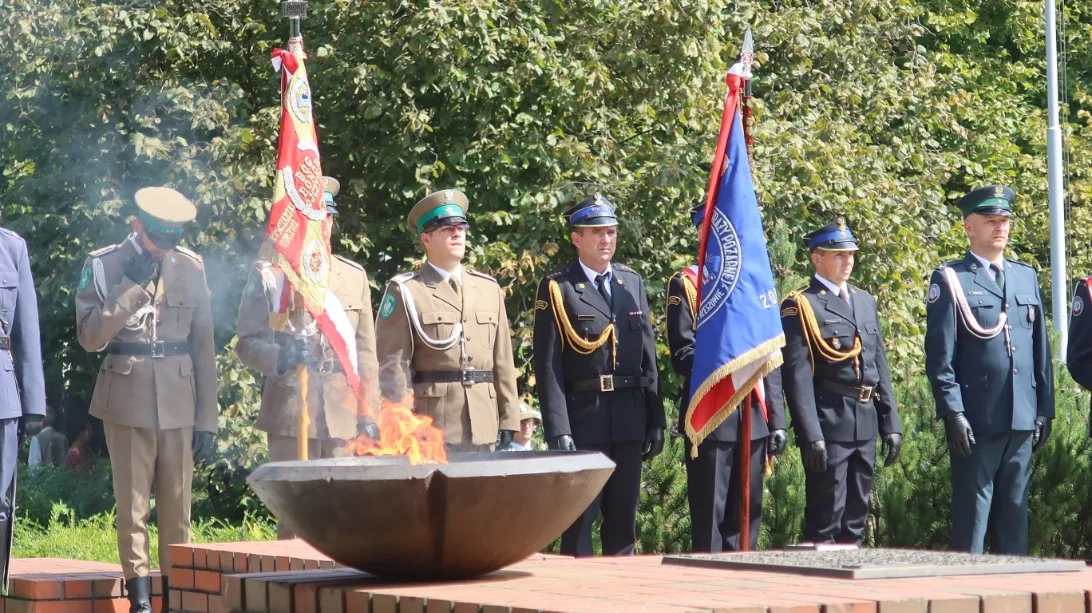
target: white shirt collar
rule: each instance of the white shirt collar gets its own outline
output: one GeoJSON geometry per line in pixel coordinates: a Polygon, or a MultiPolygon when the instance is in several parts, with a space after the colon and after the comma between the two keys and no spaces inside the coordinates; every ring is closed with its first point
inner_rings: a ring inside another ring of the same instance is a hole
{"type": "Polygon", "coordinates": [[[846,296],[849,296],[847,283],[840,286],[835,285],[834,283],[826,279],[817,273],[813,276],[833,293],[840,296],[842,292],[847,292],[846,296]]]}
{"type": "MultiPolygon", "coordinates": [[[[601,273],[598,273],[584,264],[583,262],[578,259],[578,262],[583,270],[589,281],[594,285],[596,282],[596,277],[601,273]]],[[[613,274],[612,266],[609,263],[606,270],[603,274],[607,274],[607,280],[610,281],[613,274]]],[[[608,291],[610,289],[608,284],[608,291]]]]}
{"type": "Polygon", "coordinates": [[[128,238],[135,248],[138,255],[143,254],[143,249],[139,243],[136,239],[136,233],[131,233],[128,238]]]}
{"type": "Polygon", "coordinates": [[[461,263],[457,268],[453,274],[437,266],[430,261],[426,261],[441,277],[445,283],[449,282],[449,279],[454,275],[458,282],[462,285],[462,270],[461,263]]]}

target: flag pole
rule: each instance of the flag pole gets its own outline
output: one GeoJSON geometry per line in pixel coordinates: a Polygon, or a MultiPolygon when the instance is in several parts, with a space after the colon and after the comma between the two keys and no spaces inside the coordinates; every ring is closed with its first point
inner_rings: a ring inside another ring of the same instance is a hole
{"type": "MultiPolygon", "coordinates": [[[[297,423],[297,456],[299,460],[307,460],[309,456],[309,411],[307,403],[309,388],[309,373],[304,362],[296,366],[296,375],[299,386],[300,407],[297,423]]],[[[281,0],[282,14],[289,22],[289,35],[288,48],[291,53],[302,52],[302,45],[301,20],[307,16],[307,0],[281,0]]],[[[293,289],[293,309],[297,317],[297,328],[302,331],[305,308],[303,297],[297,290],[293,289]]]]}
{"type": "MultiPolygon", "coordinates": [[[[740,551],[749,551],[753,545],[750,541],[751,473],[751,440],[753,403],[757,402],[756,394],[752,391],[740,404],[741,415],[739,439],[739,461],[741,493],[740,500],[739,547],[740,551]]],[[[753,174],[753,163],[751,159],[752,139],[750,128],[752,118],[749,104],[751,97],[751,87],[750,68],[753,57],[753,37],[749,27],[746,32],[739,60],[743,67],[743,86],[740,99],[744,136],[747,147],[749,165],[753,174]]],[[[757,385],[763,385],[760,379],[757,385]]]]}

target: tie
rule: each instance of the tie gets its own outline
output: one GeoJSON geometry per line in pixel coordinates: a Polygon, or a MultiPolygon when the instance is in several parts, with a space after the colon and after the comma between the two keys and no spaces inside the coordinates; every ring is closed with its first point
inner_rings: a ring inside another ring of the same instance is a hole
{"type": "Polygon", "coordinates": [[[461,293],[460,287],[458,282],[454,276],[450,276],[449,279],[449,283],[454,291],[457,297],[462,298],[461,293]]]}
{"type": "Polygon", "coordinates": [[[596,276],[596,287],[608,306],[612,306],[611,296],[607,290],[607,284],[609,281],[609,275],[605,273],[596,276]]]}
{"type": "Polygon", "coordinates": [[[839,291],[839,297],[845,306],[852,312],[852,309],[848,293],[848,291],[843,289],[839,291]]]}
{"type": "Polygon", "coordinates": [[[995,264],[991,264],[990,268],[994,270],[994,279],[999,288],[1002,290],[1003,294],[1005,290],[1005,277],[1002,266],[995,264]]]}

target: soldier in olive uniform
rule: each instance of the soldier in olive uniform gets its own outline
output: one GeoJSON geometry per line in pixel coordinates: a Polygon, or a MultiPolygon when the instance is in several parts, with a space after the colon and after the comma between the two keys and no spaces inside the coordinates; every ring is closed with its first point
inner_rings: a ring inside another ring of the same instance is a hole
{"type": "Polygon", "coordinates": [[[782,322],[786,337],[782,382],[804,463],[806,495],[804,541],[819,543],[860,543],[866,520],[876,458],[876,439],[879,434],[886,449],[885,466],[895,463],[901,450],[901,426],[895,403],[875,299],[869,293],[848,285],[859,245],[849,229],[840,222],[826,225],[806,236],[815,273],[809,286],[791,293],[782,303],[782,322]]]}
{"type": "Polygon", "coordinates": [[[515,366],[503,290],[493,277],[462,267],[469,227],[466,212],[470,202],[459,190],[444,190],[431,194],[417,203],[408,215],[410,229],[417,234],[428,259],[419,271],[396,275],[389,283],[381,303],[376,324],[377,353],[381,368],[380,384],[385,398],[399,400],[412,389],[416,412],[430,417],[443,432],[449,451],[482,451],[508,448],[520,423],[515,366]]]}
{"type": "MultiPolygon", "coordinates": [[[[697,458],[691,458],[689,440],[685,455],[693,552],[716,552],[739,550],[740,500],[742,487],[737,445],[742,423],[740,410],[736,410],[699,445],[697,458]]],[[[764,379],[767,407],[765,415],[759,404],[748,399],[746,410],[751,410],[750,515],[750,543],[757,543],[761,525],[764,475],[767,452],[776,456],[783,451],[787,440],[781,374],[779,368],[764,379]]],[[[695,327],[697,308],[697,265],[680,270],[668,282],[666,320],[672,368],[684,378],[679,407],[678,432],[685,437],[685,426],[690,398],[691,376],[695,346],[695,327]]],[[[690,210],[694,225],[700,227],[705,215],[705,201],[701,200],[690,210]]]]}
{"type": "Polygon", "coordinates": [[[562,536],[562,554],[583,556],[593,555],[591,526],[602,511],[602,547],[605,555],[633,554],[642,459],[648,460],[663,451],[665,420],[655,352],[655,340],[643,279],[629,267],[612,262],[617,243],[617,222],[614,207],[599,193],[563,213],[572,228],[571,237],[579,255],[578,260],[563,270],[547,276],[539,285],[535,314],[533,363],[546,438],[551,449],[600,451],[612,459],[617,467],[598,497],[562,536]]]}
{"type": "MultiPolygon", "coordinates": [[[[1068,370],[1074,380],[1086,390],[1092,390],[1092,315],[1085,313],[1092,304],[1092,276],[1085,278],[1076,285],[1073,296],[1066,360],[1068,370]]],[[[1092,419],[1090,419],[1090,434],[1092,434],[1092,419]]]]}
{"type": "Polygon", "coordinates": [[[112,464],[120,558],[132,611],[150,611],[147,525],[153,484],[157,503],[160,565],[166,581],[169,545],[190,541],[190,498],[194,458],[205,458],[211,452],[218,419],[216,368],[210,296],[202,260],[196,253],[177,245],[183,225],[196,217],[196,206],[173,189],[157,187],[140,189],[135,196],[138,213],[131,221],[132,233],[124,242],[90,253],[82,271],[75,301],[78,341],[85,350],[107,352],[99,372],[89,413],[103,421],[112,464]]]}
{"type": "MultiPolygon", "coordinates": [[[[328,288],[341,305],[355,334],[355,345],[363,400],[373,411],[360,410],[340,362],[324,336],[316,332],[311,315],[303,314],[305,337],[286,332],[275,332],[269,325],[272,303],[277,297],[276,268],[267,260],[257,262],[251,272],[239,310],[236,351],[243,363],[265,375],[261,407],[256,426],[267,433],[270,461],[297,460],[298,412],[301,406],[300,387],[296,372],[298,364],[305,364],[309,372],[307,407],[309,412],[308,455],[313,459],[334,457],[336,452],[362,431],[377,439],[378,431],[370,415],[379,408],[378,367],[376,359],[374,325],[368,276],[362,266],[346,258],[333,256],[328,288]]],[[[328,215],[338,215],[334,200],[341,186],[335,178],[325,177],[325,194],[328,215]]],[[[280,538],[292,538],[292,534],[282,524],[277,531],[280,538]]]]}
{"type": "Polygon", "coordinates": [[[1026,555],[1028,550],[1028,490],[1032,452],[1048,440],[1054,415],[1054,399],[1051,355],[1036,273],[1031,267],[1003,257],[1011,225],[1013,190],[999,185],[976,189],[959,200],[970,250],[963,259],[946,263],[933,272],[927,296],[926,369],[932,388],[938,418],[944,421],[950,451],[953,492],[952,549],[981,553],[992,508],[996,553],[1026,555]]]}

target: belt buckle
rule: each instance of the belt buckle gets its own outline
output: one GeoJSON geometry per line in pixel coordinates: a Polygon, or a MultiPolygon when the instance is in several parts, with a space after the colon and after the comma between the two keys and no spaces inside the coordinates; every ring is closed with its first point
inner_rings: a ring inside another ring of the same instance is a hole
{"type": "Polygon", "coordinates": [[[858,389],[858,393],[857,398],[859,402],[865,403],[870,401],[874,390],[874,386],[863,386],[858,389]]]}
{"type": "Polygon", "coordinates": [[[600,375],[599,380],[600,392],[613,392],[615,388],[614,387],[614,377],[611,373],[610,375],[600,375]]]}
{"type": "Polygon", "coordinates": [[[470,387],[474,385],[474,374],[476,371],[476,369],[472,367],[468,367],[461,370],[460,381],[464,387],[470,387]]]}
{"type": "Polygon", "coordinates": [[[153,341],[151,344],[151,357],[157,359],[165,357],[165,341],[153,341]]]}

